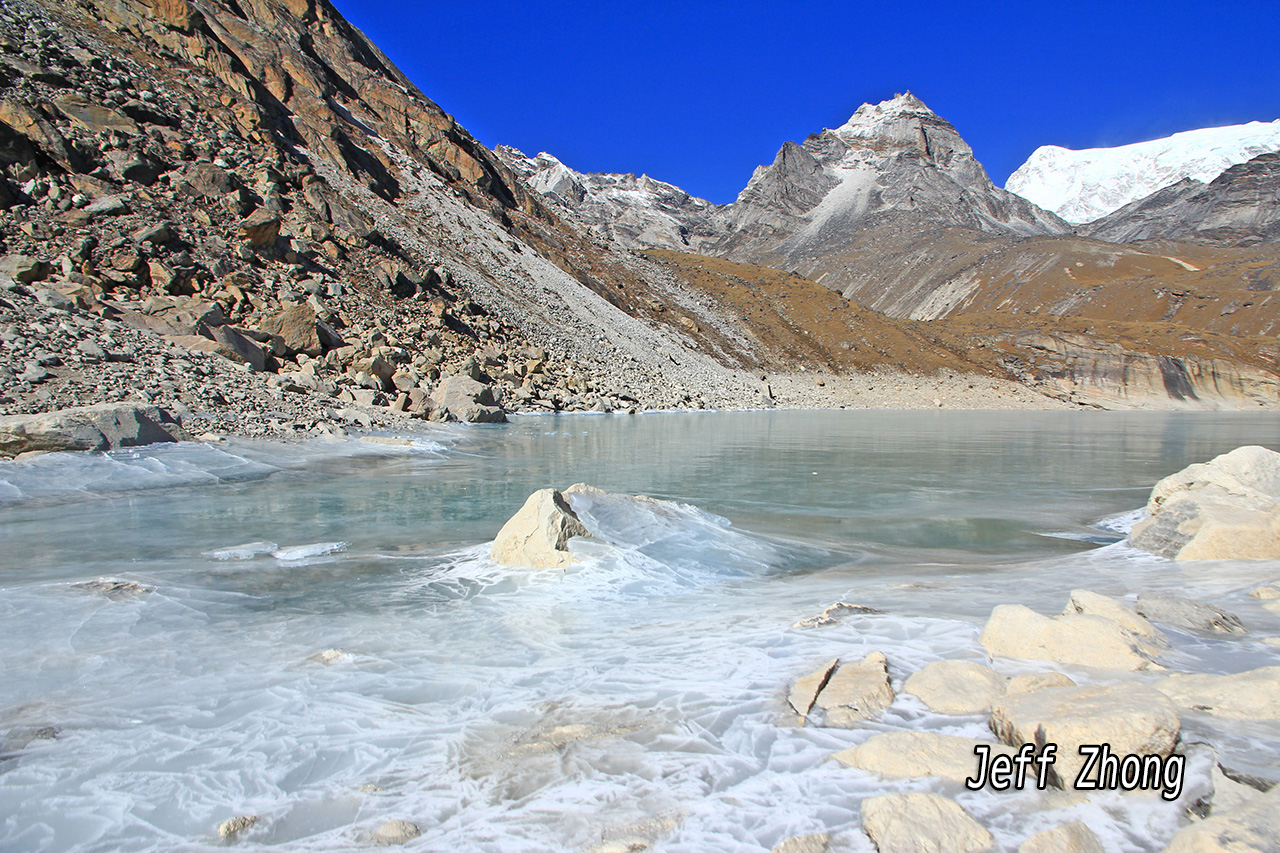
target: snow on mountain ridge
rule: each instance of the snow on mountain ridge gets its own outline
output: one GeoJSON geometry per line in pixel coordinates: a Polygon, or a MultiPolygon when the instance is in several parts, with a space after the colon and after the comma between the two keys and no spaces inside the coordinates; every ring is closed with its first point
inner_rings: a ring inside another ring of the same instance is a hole
{"type": "Polygon", "coordinates": [[[1164,138],[1117,147],[1074,150],[1052,145],[1040,146],[1008,180],[1005,188],[1077,225],[1095,220],[1156,191],[1187,178],[1207,183],[1235,164],[1246,162],[1261,154],[1280,150],[1280,120],[1184,131],[1164,138]]]}

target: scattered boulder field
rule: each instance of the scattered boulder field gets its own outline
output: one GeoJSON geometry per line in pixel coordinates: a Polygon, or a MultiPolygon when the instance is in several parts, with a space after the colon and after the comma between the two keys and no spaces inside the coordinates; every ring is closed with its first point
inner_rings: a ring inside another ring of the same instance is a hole
{"type": "MultiPolygon", "coordinates": [[[[886,793],[861,802],[862,829],[881,853],[929,850],[987,851],[996,849],[995,836],[945,790],[1006,789],[996,768],[1028,767],[1020,787],[1035,787],[1038,771],[1049,789],[1099,795],[1118,790],[1125,796],[1155,796],[1181,804],[1187,817],[1184,827],[1167,827],[1168,851],[1272,852],[1280,835],[1280,786],[1219,765],[1210,733],[1221,729],[1197,724],[1189,737],[1187,720],[1270,725],[1280,720],[1280,664],[1228,674],[1174,671],[1170,632],[1224,642],[1257,642],[1244,620],[1214,605],[1176,596],[1144,592],[1130,602],[1082,589],[1072,591],[1062,613],[1048,616],[1016,604],[995,606],[979,637],[988,662],[962,659],[935,660],[909,673],[898,672],[893,658],[876,649],[845,659],[838,653],[811,671],[798,675],[785,691],[778,725],[877,732],[830,757],[851,771],[899,781],[941,782],[944,790],[886,793]],[[986,721],[989,739],[912,728],[883,729],[919,716],[886,716],[887,709],[903,701],[921,703],[931,714],[986,721]],[[1213,749],[1210,793],[1183,796],[1188,757],[1213,749]],[[1107,770],[1109,757],[1134,772],[1133,785],[1107,770]]],[[[1220,515],[1243,503],[1244,521],[1266,526],[1280,488],[1280,455],[1260,447],[1244,447],[1163,479],[1153,490],[1150,505],[1154,515],[1193,499],[1220,515]]],[[[600,492],[580,483],[562,492],[550,488],[536,491],[502,529],[492,547],[492,559],[507,566],[565,570],[580,561],[569,548],[572,537],[593,535],[572,507],[572,495],[600,492]]],[[[1085,822],[1068,821],[1023,839],[1018,853],[1104,850],[1103,844],[1085,822]]],[[[874,608],[842,601],[791,625],[791,630],[818,630],[884,615],[874,608]]],[[[773,853],[840,849],[828,832],[785,838],[773,853]]],[[[1183,509],[1180,547],[1163,555],[1183,561],[1186,543],[1211,522],[1183,509]]],[[[1249,593],[1265,606],[1280,603],[1279,579],[1249,593]]],[[[1261,533],[1229,558],[1213,551],[1218,559],[1280,555],[1257,546],[1261,533]]],[[[1052,809],[1050,790],[1040,794],[1041,808],[1052,809]]]]}

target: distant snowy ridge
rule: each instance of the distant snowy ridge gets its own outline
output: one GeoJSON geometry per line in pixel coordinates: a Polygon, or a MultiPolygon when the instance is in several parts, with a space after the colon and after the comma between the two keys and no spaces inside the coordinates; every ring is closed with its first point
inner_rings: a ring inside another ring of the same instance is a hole
{"type": "Polygon", "coordinates": [[[1280,120],[1180,132],[1164,138],[1117,147],[1073,150],[1051,145],[1042,146],[1007,180],[1005,188],[1075,224],[1091,222],[1186,178],[1208,183],[1229,168],[1265,153],[1280,151],[1280,120]]]}

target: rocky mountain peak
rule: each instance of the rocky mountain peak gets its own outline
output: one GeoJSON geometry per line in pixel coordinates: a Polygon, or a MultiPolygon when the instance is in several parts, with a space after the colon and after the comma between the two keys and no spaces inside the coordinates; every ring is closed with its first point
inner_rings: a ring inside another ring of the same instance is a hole
{"type": "Polygon", "coordinates": [[[863,104],[843,126],[823,133],[830,133],[849,145],[853,151],[867,151],[879,153],[892,149],[913,152],[927,161],[940,166],[949,165],[957,156],[972,158],[973,152],[951,124],[928,108],[919,98],[908,92],[877,104],[863,104]]]}

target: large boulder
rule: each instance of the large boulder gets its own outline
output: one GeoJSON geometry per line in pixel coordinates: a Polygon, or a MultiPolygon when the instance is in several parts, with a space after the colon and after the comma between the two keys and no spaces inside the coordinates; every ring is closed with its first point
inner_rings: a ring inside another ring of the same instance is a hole
{"type": "Polygon", "coordinates": [[[289,305],[263,319],[258,325],[260,331],[272,336],[277,336],[282,340],[287,356],[302,353],[312,357],[317,357],[330,350],[343,346],[345,342],[332,327],[318,319],[313,307],[305,302],[289,305]]]}
{"type": "Polygon", "coordinates": [[[829,678],[815,699],[815,705],[824,711],[827,726],[850,727],[879,715],[893,700],[895,695],[890,684],[885,656],[879,652],[871,652],[861,662],[841,664],[829,678]]]}
{"type": "Polygon", "coordinates": [[[895,778],[914,778],[932,776],[959,783],[976,775],[979,769],[979,758],[974,748],[981,746],[990,747],[990,755],[1013,755],[1015,750],[1003,744],[986,742],[965,737],[918,731],[894,731],[874,735],[864,743],[835,753],[832,757],[844,765],[895,778]]]}
{"type": "Polygon", "coordinates": [[[1217,814],[1179,830],[1163,853],[1276,853],[1280,846],[1280,784],[1267,793],[1221,815],[1217,814]]]}
{"type": "Polygon", "coordinates": [[[1213,633],[1243,634],[1247,632],[1239,618],[1215,606],[1180,597],[1160,594],[1144,593],[1138,596],[1136,610],[1147,619],[1177,628],[1213,633]]]}
{"type": "Polygon", "coordinates": [[[476,423],[506,423],[506,413],[499,404],[493,388],[464,375],[454,375],[442,379],[430,395],[431,407],[452,419],[476,423]]]}
{"type": "Polygon", "coordinates": [[[589,532],[571,508],[562,493],[552,488],[544,488],[533,493],[517,513],[508,520],[500,530],[491,549],[491,558],[500,564],[541,569],[567,567],[578,560],[567,551],[567,541],[574,536],[590,536],[589,532]]]}
{"type": "Polygon", "coordinates": [[[1274,558],[1280,556],[1280,454],[1259,446],[1245,446],[1205,463],[1192,465],[1158,482],[1153,489],[1148,505],[1151,517],[1135,525],[1129,537],[1134,547],[1176,560],[1274,558]]]}
{"type": "Polygon", "coordinates": [[[932,662],[907,678],[902,692],[917,696],[929,709],[938,713],[954,715],[984,714],[989,711],[992,701],[1006,691],[1007,678],[988,667],[970,661],[951,660],[932,662]]]}
{"type": "Polygon", "coordinates": [[[1112,753],[1122,757],[1128,754],[1169,756],[1176,744],[1180,728],[1180,720],[1176,707],[1159,691],[1141,684],[1120,684],[1104,686],[1048,688],[1030,693],[1003,696],[992,705],[990,726],[1001,741],[1016,748],[1025,743],[1057,745],[1056,763],[1050,767],[1050,779],[1060,788],[1071,787],[1088,758],[1079,752],[1079,746],[1106,744],[1112,753]]]}
{"type": "Polygon", "coordinates": [[[1038,613],[1022,605],[999,605],[994,608],[979,640],[992,656],[1040,660],[1090,667],[1135,671],[1154,667],[1153,658],[1161,650],[1148,640],[1129,631],[1115,621],[1106,617],[1076,613],[1050,617],[1038,613]]]}
{"type": "Polygon", "coordinates": [[[1222,718],[1242,720],[1280,720],[1280,666],[1270,666],[1230,675],[1192,674],[1175,674],[1156,682],[1152,686],[1172,701],[1178,708],[1205,713],[1222,718]]]}
{"type": "Polygon", "coordinates": [[[155,406],[124,403],[112,403],[65,409],[48,413],[0,417],[0,456],[14,456],[21,453],[35,451],[104,450],[191,439],[171,412],[155,406]]]}
{"type": "Polygon", "coordinates": [[[992,849],[994,842],[992,835],[952,800],[934,793],[897,793],[868,798],[860,804],[863,827],[880,853],[978,853],[992,849]]]}

